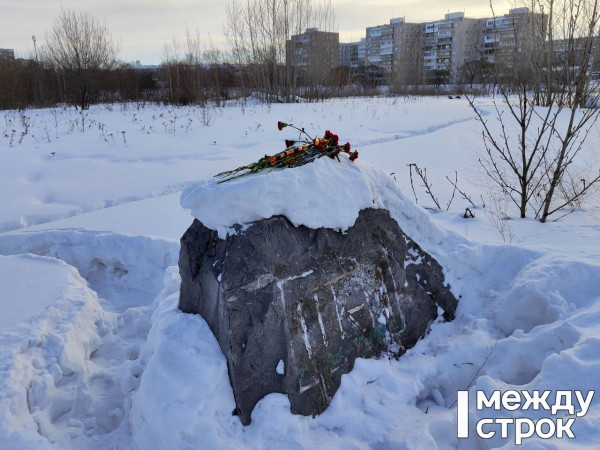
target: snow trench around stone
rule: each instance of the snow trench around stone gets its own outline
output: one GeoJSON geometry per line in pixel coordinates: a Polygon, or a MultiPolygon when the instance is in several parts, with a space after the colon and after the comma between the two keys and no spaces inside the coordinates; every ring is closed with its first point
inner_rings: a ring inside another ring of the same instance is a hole
{"type": "MultiPolygon", "coordinates": [[[[154,300],[164,287],[163,279],[177,259],[177,244],[171,242],[107,233],[62,230],[54,232],[0,236],[0,255],[16,255],[0,257],[0,268],[5,263],[23,265],[23,274],[10,283],[16,292],[26,284],[39,280],[46,286],[37,288],[39,296],[47,299],[47,305],[41,304],[19,325],[0,329],[0,414],[0,438],[3,448],[130,448],[131,437],[130,414],[134,395],[147,362],[141,354],[150,326],[154,300]]],[[[26,301],[32,298],[27,296],[13,301],[26,301]]],[[[174,291],[179,286],[166,286],[174,291]]]]}

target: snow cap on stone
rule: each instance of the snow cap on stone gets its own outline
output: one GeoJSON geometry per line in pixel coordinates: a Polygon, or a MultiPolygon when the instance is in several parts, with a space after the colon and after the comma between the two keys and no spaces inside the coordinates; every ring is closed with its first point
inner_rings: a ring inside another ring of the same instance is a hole
{"type": "Polygon", "coordinates": [[[232,232],[233,225],[242,225],[281,214],[286,217],[296,226],[303,225],[314,229],[327,228],[345,231],[355,223],[360,210],[367,208],[387,209],[403,229],[412,237],[421,240],[440,242],[444,235],[431,221],[428,214],[406,197],[396,185],[394,179],[380,169],[363,161],[351,162],[343,155],[340,161],[322,158],[301,167],[286,169],[276,169],[246,176],[219,184],[216,178],[204,180],[185,190],[181,197],[181,206],[191,210],[191,214],[209,228],[217,231],[222,239],[232,232]]]}

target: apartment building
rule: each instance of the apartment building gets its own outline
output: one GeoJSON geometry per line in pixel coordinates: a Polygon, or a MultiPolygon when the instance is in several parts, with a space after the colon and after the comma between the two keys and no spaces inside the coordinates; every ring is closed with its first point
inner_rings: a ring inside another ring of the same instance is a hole
{"type": "Polygon", "coordinates": [[[351,67],[355,68],[364,65],[364,43],[363,46],[363,58],[359,60],[359,48],[364,40],[360,42],[342,43],[339,44],[339,66],[351,67]]]}
{"type": "Polygon", "coordinates": [[[319,31],[318,28],[308,28],[305,33],[294,35],[286,43],[286,63],[290,66],[298,68],[312,73],[325,71],[329,72],[333,68],[339,66],[339,33],[319,31]]]}
{"type": "Polygon", "coordinates": [[[4,49],[0,48],[0,58],[8,59],[10,60],[14,60],[14,50],[12,49],[4,49]]]}
{"type": "MultiPolygon", "coordinates": [[[[366,28],[366,37],[364,41],[364,64],[377,66],[383,70],[384,74],[394,77],[400,76],[405,79],[412,78],[415,67],[420,67],[421,61],[422,25],[417,23],[407,23],[404,18],[395,18],[390,20],[389,24],[366,28]]],[[[361,55],[360,47],[357,55],[360,61],[361,55]]]]}
{"type": "Polygon", "coordinates": [[[394,42],[392,82],[401,85],[422,83],[423,78],[423,25],[419,23],[409,23],[403,22],[395,28],[394,42]]]}
{"type": "MultiPolygon", "coordinates": [[[[529,12],[529,8],[514,8],[502,16],[491,18],[467,18],[463,12],[448,13],[440,20],[423,23],[407,23],[404,18],[394,18],[387,24],[366,28],[366,36],[357,42],[339,44],[339,35],[335,33],[324,33],[312,28],[288,41],[288,61],[296,67],[309,67],[312,61],[333,61],[333,54],[337,52],[339,65],[350,67],[376,66],[390,83],[418,84],[443,76],[444,82],[458,82],[461,77],[461,69],[465,63],[473,61],[499,62],[500,58],[507,62],[509,56],[527,50],[525,46],[531,46],[531,27],[540,31],[536,34],[543,40],[548,15],[529,12]]],[[[600,66],[600,56],[595,63],[600,66]]]]}
{"type": "Polygon", "coordinates": [[[481,28],[481,19],[465,18],[463,12],[445,14],[444,20],[426,23],[424,27],[423,42],[423,66],[426,77],[433,72],[446,72],[450,81],[458,80],[460,67],[467,61],[478,60],[480,56],[481,28]]]}
{"type": "Polygon", "coordinates": [[[600,78],[600,37],[595,37],[592,49],[592,58],[590,71],[593,78],[598,79],[600,78]]]}
{"type": "MultiPolygon", "coordinates": [[[[355,52],[358,62],[368,66],[373,65],[379,67],[391,82],[403,84],[417,84],[427,80],[434,73],[441,72],[446,74],[446,81],[458,80],[461,65],[470,60],[479,60],[481,56],[482,19],[464,18],[464,12],[446,14],[443,20],[426,23],[407,23],[404,18],[391,19],[389,24],[367,28],[363,55],[360,48],[355,52]]],[[[345,49],[341,55],[340,64],[353,66],[346,61],[351,50],[345,49]]]]}
{"type": "Polygon", "coordinates": [[[532,41],[532,35],[543,41],[545,37],[545,29],[547,22],[547,15],[539,13],[531,13],[527,7],[510,9],[508,14],[494,18],[483,19],[484,23],[481,47],[483,60],[492,63],[503,62],[509,65],[514,54],[524,51],[525,47],[535,45],[532,41]]]}
{"type": "Polygon", "coordinates": [[[586,72],[596,79],[600,78],[600,38],[596,36],[589,41],[584,37],[578,37],[570,39],[560,39],[554,40],[552,44],[553,56],[552,62],[553,66],[559,70],[563,70],[567,65],[574,69],[583,67],[586,60],[588,59],[587,52],[590,52],[588,64],[585,68],[586,72]]]}
{"type": "Polygon", "coordinates": [[[361,38],[361,39],[358,43],[358,66],[365,65],[366,63],[366,38],[361,38]]]}
{"type": "Polygon", "coordinates": [[[368,66],[374,65],[382,69],[385,74],[389,74],[392,72],[393,64],[394,36],[395,27],[402,19],[392,19],[388,25],[380,25],[366,28],[365,53],[365,64],[368,66]]]}

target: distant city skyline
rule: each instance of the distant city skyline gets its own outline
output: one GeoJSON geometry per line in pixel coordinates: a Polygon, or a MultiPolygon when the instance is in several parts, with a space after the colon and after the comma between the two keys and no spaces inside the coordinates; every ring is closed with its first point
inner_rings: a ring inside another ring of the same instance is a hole
{"type": "MultiPolygon", "coordinates": [[[[120,58],[127,62],[139,61],[144,64],[159,64],[163,56],[165,44],[170,44],[174,39],[183,41],[186,28],[193,31],[198,30],[202,37],[210,38],[215,46],[221,48],[226,47],[223,32],[226,2],[222,0],[84,0],[0,0],[0,48],[14,48],[16,57],[26,57],[33,52],[32,36],[36,36],[37,44],[41,45],[45,39],[45,32],[50,30],[61,8],[85,9],[98,18],[106,20],[113,35],[121,44],[120,58]]],[[[488,0],[458,0],[450,3],[437,0],[375,0],[367,2],[360,2],[345,0],[332,0],[341,42],[356,41],[365,36],[366,27],[385,24],[392,18],[403,17],[409,22],[421,22],[439,20],[448,12],[464,12],[466,17],[484,17],[492,15],[488,0]]],[[[514,5],[512,0],[493,1],[496,15],[504,15],[514,5]]]]}

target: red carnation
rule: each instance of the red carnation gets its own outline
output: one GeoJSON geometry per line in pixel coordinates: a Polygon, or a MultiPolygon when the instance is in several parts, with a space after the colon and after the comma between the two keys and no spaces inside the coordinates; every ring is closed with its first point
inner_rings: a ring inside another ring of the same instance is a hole
{"type": "Polygon", "coordinates": [[[347,142],[344,146],[344,152],[346,153],[350,153],[351,146],[349,142],[347,142]]]}
{"type": "Polygon", "coordinates": [[[350,156],[349,158],[351,162],[352,161],[353,161],[357,159],[358,157],[358,151],[354,151],[350,156]]]}
{"type": "Polygon", "coordinates": [[[339,139],[338,135],[331,133],[331,131],[330,130],[326,130],[325,135],[325,139],[329,140],[333,146],[337,146],[339,141],[339,139]]]}
{"type": "Polygon", "coordinates": [[[278,121],[277,127],[278,125],[278,130],[280,131],[284,128],[288,126],[288,124],[284,122],[280,121],[278,121]]]}
{"type": "Polygon", "coordinates": [[[291,146],[295,145],[296,141],[292,140],[285,140],[285,144],[287,148],[291,147],[291,146]]]}

